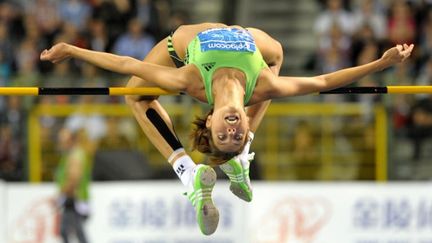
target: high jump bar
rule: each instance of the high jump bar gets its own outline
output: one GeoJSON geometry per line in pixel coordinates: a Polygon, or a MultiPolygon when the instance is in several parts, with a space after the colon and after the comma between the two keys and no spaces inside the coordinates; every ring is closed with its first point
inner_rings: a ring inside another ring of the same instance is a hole
{"type": "MultiPolygon", "coordinates": [[[[167,91],[156,87],[141,87],[137,88],[119,87],[103,87],[91,88],[85,87],[79,88],[59,87],[61,88],[27,87],[0,87],[0,96],[35,96],[58,95],[107,95],[112,96],[135,95],[149,96],[170,95],[180,95],[183,93],[167,91]]],[[[432,86],[385,86],[381,87],[345,87],[321,92],[318,94],[432,94],[432,86]]]]}

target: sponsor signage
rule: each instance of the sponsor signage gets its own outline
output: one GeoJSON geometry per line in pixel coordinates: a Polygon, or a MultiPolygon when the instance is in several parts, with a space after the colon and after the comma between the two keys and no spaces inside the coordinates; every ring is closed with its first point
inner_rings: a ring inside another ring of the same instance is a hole
{"type": "Polygon", "coordinates": [[[256,46],[252,36],[248,31],[234,28],[228,29],[217,29],[219,28],[200,32],[198,36],[200,43],[202,52],[218,50],[221,51],[253,52],[257,51],[256,50],[256,46]]]}
{"type": "MultiPolygon", "coordinates": [[[[215,187],[214,200],[220,211],[220,220],[218,230],[212,236],[202,236],[196,223],[194,210],[187,198],[180,193],[185,189],[179,182],[156,182],[124,183],[94,183],[91,192],[91,215],[85,226],[90,242],[107,243],[258,243],[326,243],[330,242],[369,243],[432,243],[432,206],[431,183],[389,183],[385,184],[367,183],[273,183],[253,182],[254,190],[254,200],[250,203],[244,202],[234,196],[229,190],[229,183],[220,180],[215,187]]],[[[0,184],[0,208],[5,210],[0,211],[0,242],[17,243],[61,242],[59,235],[59,213],[55,198],[57,194],[54,184],[31,185],[27,184],[0,184]]]]}
{"type": "Polygon", "coordinates": [[[432,243],[432,196],[431,192],[432,184],[428,183],[390,183],[386,184],[366,183],[343,183],[337,184],[317,183],[313,184],[305,183],[296,184],[282,183],[256,184],[254,202],[251,206],[248,231],[253,232],[249,242],[284,243],[318,243],[339,242],[362,243],[432,243]]]}
{"type": "Polygon", "coordinates": [[[5,236],[6,234],[6,214],[5,195],[5,184],[0,179],[0,242],[6,242],[5,236]]]}

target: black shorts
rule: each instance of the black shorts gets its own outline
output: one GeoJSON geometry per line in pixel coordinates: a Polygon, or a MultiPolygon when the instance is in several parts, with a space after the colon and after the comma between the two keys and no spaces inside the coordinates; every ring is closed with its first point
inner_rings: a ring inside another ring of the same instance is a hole
{"type": "Polygon", "coordinates": [[[167,45],[168,51],[170,56],[174,63],[177,68],[183,67],[185,64],[183,60],[178,56],[173,46],[172,39],[173,32],[168,36],[167,45]]]}

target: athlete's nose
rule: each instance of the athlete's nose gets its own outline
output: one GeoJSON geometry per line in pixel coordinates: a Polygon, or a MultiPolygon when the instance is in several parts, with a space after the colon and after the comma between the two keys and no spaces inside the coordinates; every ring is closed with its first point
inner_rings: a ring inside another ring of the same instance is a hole
{"type": "Polygon", "coordinates": [[[236,131],[236,129],[234,128],[227,128],[228,135],[229,134],[234,134],[236,131]]]}

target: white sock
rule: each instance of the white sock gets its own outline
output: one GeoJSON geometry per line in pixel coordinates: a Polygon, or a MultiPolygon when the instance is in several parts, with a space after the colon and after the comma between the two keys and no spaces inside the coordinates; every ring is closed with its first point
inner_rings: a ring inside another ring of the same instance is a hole
{"type": "Polygon", "coordinates": [[[196,165],[193,161],[189,155],[183,155],[183,156],[177,159],[173,164],[173,168],[175,172],[185,186],[190,186],[193,178],[193,170],[196,166],[196,165]]]}

